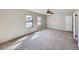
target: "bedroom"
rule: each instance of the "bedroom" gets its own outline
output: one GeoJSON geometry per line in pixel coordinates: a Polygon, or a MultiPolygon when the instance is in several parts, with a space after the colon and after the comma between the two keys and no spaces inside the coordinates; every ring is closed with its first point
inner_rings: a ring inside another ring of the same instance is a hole
{"type": "Polygon", "coordinates": [[[78,22],[79,22],[78,20],[79,10],[69,9],[48,9],[50,10],[46,9],[0,9],[0,25],[1,23],[0,28],[1,28],[0,31],[0,49],[3,50],[77,50],[79,49],[78,46],[78,31],[79,33],[78,28],[79,26],[78,22]],[[55,14],[50,14],[46,12],[49,11],[50,11],[54,13],[55,14]]]}

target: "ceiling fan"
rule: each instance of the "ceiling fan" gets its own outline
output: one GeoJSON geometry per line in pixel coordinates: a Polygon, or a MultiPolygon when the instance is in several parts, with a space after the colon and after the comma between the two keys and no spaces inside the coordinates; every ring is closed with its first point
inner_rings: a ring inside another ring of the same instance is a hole
{"type": "Polygon", "coordinates": [[[55,14],[53,12],[48,9],[46,12],[48,13],[46,14],[55,14]]]}

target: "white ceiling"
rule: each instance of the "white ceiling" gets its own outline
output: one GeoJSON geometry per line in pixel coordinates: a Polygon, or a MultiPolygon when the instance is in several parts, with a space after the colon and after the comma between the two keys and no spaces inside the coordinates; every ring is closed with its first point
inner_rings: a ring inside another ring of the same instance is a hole
{"type": "MultiPolygon", "coordinates": [[[[72,9],[48,9],[51,11],[58,14],[61,13],[73,13],[75,11],[72,9]]],[[[36,12],[42,14],[47,15],[46,11],[48,10],[46,9],[27,9],[30,11],[36,12]]]]}

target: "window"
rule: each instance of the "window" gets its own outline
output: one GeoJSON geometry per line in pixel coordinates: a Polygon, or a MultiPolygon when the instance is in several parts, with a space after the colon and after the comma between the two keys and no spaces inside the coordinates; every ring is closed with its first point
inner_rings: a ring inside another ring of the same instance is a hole
{"type": "Polygon", "coordinates": [[[25,15],[26,24],[26,28],[31,28],[33,25],[33,21],[32,16],[28,15],[26,17],[25,15]]]}
{"type": "Polygon", "coordinates": [[[37,26],[40,26],[41,24],[41,17],[37,16],[37,26]]]}

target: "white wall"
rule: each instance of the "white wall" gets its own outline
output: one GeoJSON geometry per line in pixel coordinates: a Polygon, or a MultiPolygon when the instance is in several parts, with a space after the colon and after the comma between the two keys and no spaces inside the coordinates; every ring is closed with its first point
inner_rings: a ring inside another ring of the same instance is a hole
{"type": "Polygon", "coordinates": [[[70,14],[59,13],[61,14],[57,14],[49,15],[47,18],[47,27],[50,28],[62,30],[65,30],[65,16],[69,16],[67,15],[71,16],[70,15],[72,16],[71,12],[70,14]]]}
{"type": "Polygon", "coordinates": [[[8,10],[4,9],[0,9],[0,43],[7,41],[22,35],[27,34],[34,31],[38,30],[38,27],[36,25],[36,16],[41,16],[42,18],[42,24],[40,28],[43,29],[46,27],[46,17],[47,16],[36,13],[31,12],[26,10],[15,9],[11,10],[13,9],[9,10],[11,9],[8,10]],[[27,29],[25,27],[25,15],[32,15],[33,16],[34,26],[33,28],[27,29]]]}
{"type": "Polygon", "coordinates": [[[47,18],[47,26],[48,28],[59,29],[64,30],[65,26],[64,28],[65,24],[64,20],[65,18],[63,14],[52,14],[54,15],[49,15],[47,18]]]}

